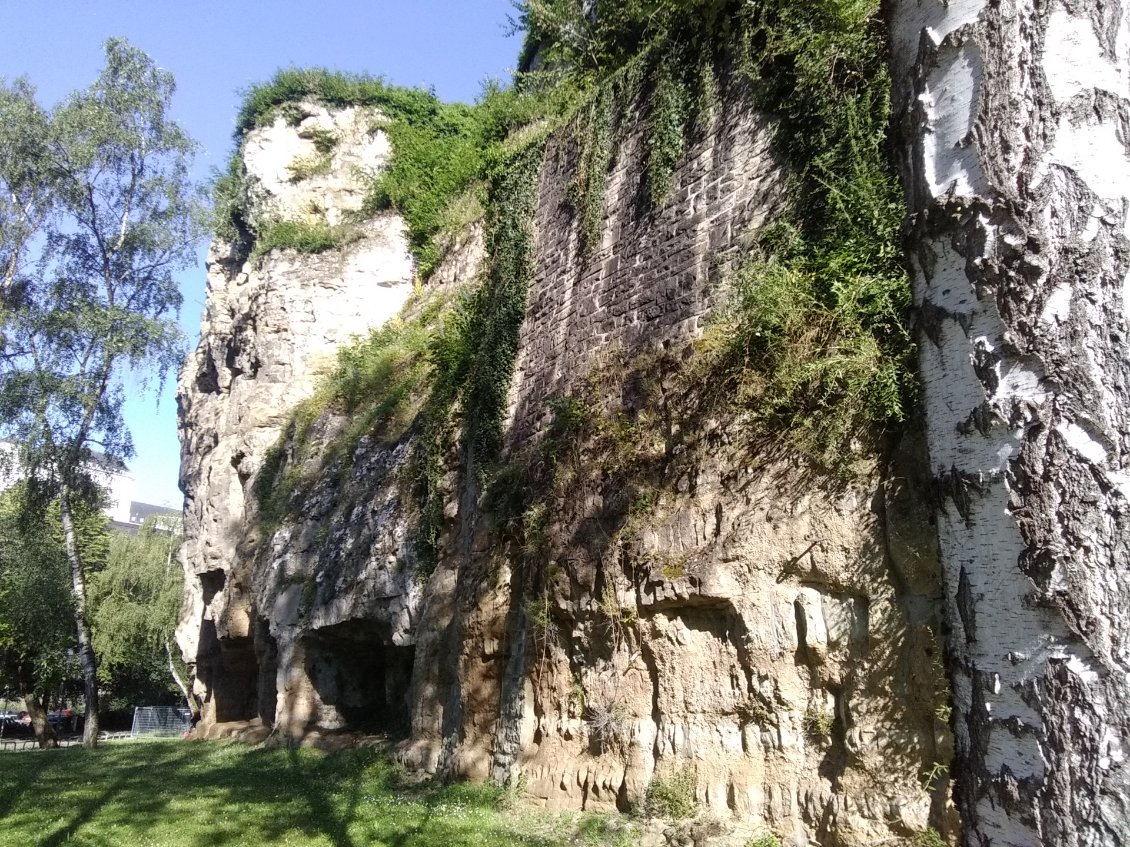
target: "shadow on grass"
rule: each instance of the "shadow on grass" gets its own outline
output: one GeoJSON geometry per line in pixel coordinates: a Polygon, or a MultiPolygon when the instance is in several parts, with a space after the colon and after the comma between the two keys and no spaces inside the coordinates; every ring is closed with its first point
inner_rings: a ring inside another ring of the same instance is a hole
{"type": "Polygon", "coordinates": [[[385,753],[373,750],[355,750],[323,755],[306,750],[256,750],[217,743],[172,741],[112,745],[93,751],[74,749],[46,752],[6,753],[0,756],[0,791],[4,812],[0,847],[60,847],[65,844],[128,847],[141,842],[173,847],[252,847],[280,843],[352,847],[384,842],[391,847],[448,847],[507,844],[547,847],[568,843],[568,833],[533,834],[523,820],[499,813],[500,790],[464,785],[406,787],[385,753]]]}
{"type": "Polygon", "coordinates": [[[355,819],[360,796],[363,771],[359,767],[338,784],[338,790],[345,789],[345,807],[339,812],[332,797],[326,789],[333,784],[325,780],[312,777],[308,762],[303,761],[295,749],[288,749],[287,754],[288,764],[296,787],[298,787],[310,808],[311,820],[317,822],[317,828],[327,836],[335,847],[358,847],[349,833],[349,825],[355,819]]]}

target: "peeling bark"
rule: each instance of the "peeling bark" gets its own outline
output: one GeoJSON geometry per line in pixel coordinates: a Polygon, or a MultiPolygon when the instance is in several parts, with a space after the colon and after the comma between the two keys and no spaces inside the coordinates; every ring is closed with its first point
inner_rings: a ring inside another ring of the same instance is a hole
{"type": "Polygon", "coordinates": [[[895,105],[902,132],[902,164],[911,214],[907,236],[920,335],[920,362],[930,455],[940,501],[939,532],[945,578],[949,662],[954,691],[955,791],[968,845],[1049,845],[1083,847],[1130,845],[1130,617],[1130,327],[1130,11],[1117,1],[889,0],[895,105]]]}

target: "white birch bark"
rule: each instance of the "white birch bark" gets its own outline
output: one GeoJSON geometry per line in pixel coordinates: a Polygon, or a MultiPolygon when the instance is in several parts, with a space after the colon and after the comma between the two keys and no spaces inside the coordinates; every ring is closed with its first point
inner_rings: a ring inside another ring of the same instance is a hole
{"type": "Polygon", "coordinates": [[[966,845],[1130,846],[1130,444],[1130,11],[1118,0],[889,0],[896,116],[902,121],[903,164],[911,213],[909,236],[931,463],[937,486],[957,752],[953,772],[966,845]]]}
{"type": "Polygon", "coordinates": [[[72,575],[72,595],[78,647],[78,655],[84,678],[84,699],[85,705],[83,747],[92,748],[97,745],[99,728],[98,711],[99,702],[96,658],[93,648],[92,636],[86,614],[86,591],[84,570],[78,549],[77,533],[73,521],[70,504],[70,487],[65,482],[60,488],[59,496],[61,520],[64,536],[65,548],[72,575]]]}

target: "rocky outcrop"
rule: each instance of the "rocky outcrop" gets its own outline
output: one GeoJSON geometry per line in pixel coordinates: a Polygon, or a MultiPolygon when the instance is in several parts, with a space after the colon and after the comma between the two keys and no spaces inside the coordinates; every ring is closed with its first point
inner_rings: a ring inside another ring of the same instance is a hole
{"type": "MultiPolygon", "coordinates": [[[[413,270],[401,219],[389,213],[358,224],[354,238],[343,247],[314,255],[281,249],[253,258],[240,246],[216,241],[209,252],[206,305],[198,348],[182,368],[178,388],[179,426],[182,443],[181,485],[186,497],[184,558],[187,593],[177,643],[194,664],[207,721],[242,718],[258,707],[261,672],[253,648],[255,622],[250,603],[253,590],[248,556],[259,541],[257,529],[247,521],[253,478],[296,403],[311,396],[319,376],[332,366],[336,348],[396,315],[411,293],[413,270]]],[[[357,169],[379,170],[389,148],[383,132],[372,128],[376,115],[356,108],[333,113],[313,104],[300,104],[302,118],[295,127],[280,115],[271,126],[249,133],[243,157],[252,186],[253,214],[265,221],[284,219],[337,224],[362,205],[357,169]],[[323,156],[322,174],[298,179],[294,164],[323,156]],[[332,151],[319,154],[318,139],[332,139],[332,151]]]]}
{"type": "MultiPolygon", "coordinates": [[[[383,729],[403,734],[398,756],[412,770],[520,784],[537,803],[561,808],[624,808],[645,802],[658,784],[685,785],[703,807],[771,828],[794,844],[865,845],[909,836],[944,818],[949,739],[937,639],[938,567],[912,437],[850,483],[837,482],[779,447],[751,444],[741,416],[698,401],[707,377],[688,375],[703,328],[725,296],[724,267],[779,210],[783,175],[770,154],[766,121],[736,100],[724,107],[676,171],[668,201],[653,209],[643,199],[643,133],[630,131],[621,139],[605,184],[599,239],[586,247],[567,187],[579,154],[566,133],[550,141],[541,168],[534,224],[535,256],[504,434],[506,466],[523,474],[486,492],[456,446],[445,457],[443,520],[434,570],[423,561],[412,465],[418,427],[390,440],[365,435],[346,453],[338,449],[348,421],[329,408],[278,448],[279,472],[306,479],[278,526],[259,524],[249,490],[290,405],[311,393],[315,365],[306,333],[324,331],[323,352],[346,337],[341,327],[281,318],[323,308],[364,315],[372,325],[392,312],[361,304],[371,286],[339,286],[332,307],[323,294],[367,241],[321,258],[268,254],[255,269],[214,255],[202,346],[181,377],[191,595],[180,641],[197,663],[198,687],[211,706],[205,721],[260,718],[285,735],[383,729]],[[565,404],[574,404],[584,421],[547,461],[565,404]],[[251,292],[274,282],[271,313],[251,292]]],[[[437,290],[475,284],[483,243],[477,234],[451,253],[428,283],[437,290]]]]}

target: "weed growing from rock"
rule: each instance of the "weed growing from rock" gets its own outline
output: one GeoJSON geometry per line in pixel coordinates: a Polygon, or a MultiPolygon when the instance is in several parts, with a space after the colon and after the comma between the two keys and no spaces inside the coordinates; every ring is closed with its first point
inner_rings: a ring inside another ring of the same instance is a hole
{"type": "Polygon", "coordinates": [[[693,817],[698,809],[695,794],[697,784],[695,771],[692,765],[686,764],[655,775],[645,793],[643,806],[646,816],[677,820],[693,817]]]}

